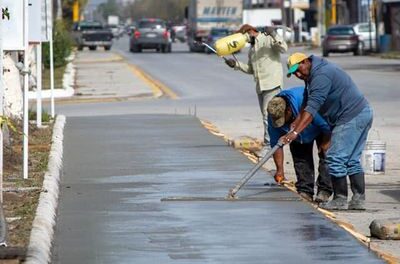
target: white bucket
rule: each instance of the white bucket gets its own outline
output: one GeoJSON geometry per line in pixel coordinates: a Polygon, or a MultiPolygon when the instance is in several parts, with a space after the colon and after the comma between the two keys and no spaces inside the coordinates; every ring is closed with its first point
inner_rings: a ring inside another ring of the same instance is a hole
{"type": "Polygon", "coordinates": [[[385,162],[386,156],[385,158],[386,150],[386,143],[382,141],[379,141],[373,140],[371,141],[367,141],[366,144],[364,151],[362,153],[361,162],[363,167],[366,174],[384,174],[385,172],[385,162]]]}

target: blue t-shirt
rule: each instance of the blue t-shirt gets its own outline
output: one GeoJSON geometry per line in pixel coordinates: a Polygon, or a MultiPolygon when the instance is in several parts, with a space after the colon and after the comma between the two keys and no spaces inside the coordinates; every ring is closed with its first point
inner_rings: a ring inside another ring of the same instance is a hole
{"type": "MultiPolygon", "coordinates": [[[[317,113],[314,117],[312,122],[299,134],[295,141],[301,143],[310,143],[321,133],[330,133],[331,130],[330,127],[324,119],[317,113]]],[[[285,98],[288,103],[289,103],[292,110],[293,117],[296,118],[299,114],[302,106],[305,88],[301,86],[302,87],[295,87],[284,90],[280,92],[277,96],[285,98]]],[[[279,128],[273,127],[272,124],[272,119],[268,116],[268,130],[270,137],[270,141],[271,147],[275,146],[280,138],[286,134],[290,131],[290,124],[286,124],[279,128]]]]}

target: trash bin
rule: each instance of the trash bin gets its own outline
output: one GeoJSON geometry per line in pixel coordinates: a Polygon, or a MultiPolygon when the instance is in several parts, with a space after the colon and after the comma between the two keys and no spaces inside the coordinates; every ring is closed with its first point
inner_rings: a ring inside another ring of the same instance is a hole
{"type": "Polygon", "coordinates": [[[391,47],[391,35],[387,34],[380,36],[380,52],[382,53],[390,51],[391,47]]]}

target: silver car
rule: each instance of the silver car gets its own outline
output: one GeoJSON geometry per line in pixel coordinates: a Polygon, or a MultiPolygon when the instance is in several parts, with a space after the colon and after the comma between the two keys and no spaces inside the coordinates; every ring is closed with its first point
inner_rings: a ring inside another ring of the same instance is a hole
{"type": "Polygon", "coordinates": [[[171,52],[171,42],[170,34],[167,28],[165,21],[158,19],[142,19],[137,22],[137,26],[134,32],[130,37],[130,52],[140,52],[144,49],[155,49],[164,53],[171,52]]]}
{"type": "Polygon", "coordinates": [[[376,33],[375,24],[373,23],[358,23],[353,25],[353,28],[356,34],[358,35],[361,42],[364,50],[371,51],[375,49],[376,47],[376,33]]]}
{"type": "Polygon", "coordinates": [[[329,28],[325,37],[322,44],[322,52],[324,57],[329,56],[329,53],[337,53],[352,52],[356,55],[363,55],[363,45],[358,36],[351,25],[341,25],[339,26],[333,26],[329,28]]]}

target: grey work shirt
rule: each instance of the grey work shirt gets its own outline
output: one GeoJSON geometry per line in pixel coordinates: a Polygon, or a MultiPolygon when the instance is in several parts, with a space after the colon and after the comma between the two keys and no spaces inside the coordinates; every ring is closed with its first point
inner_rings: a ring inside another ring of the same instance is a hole
{"type": "Polygon", "coordinates": [[[313,116],[315,116],[318,111],[331,127],[343,124],[349,121],[359,114],[368,104],[367,100],[357,87],[349,75],[336,65],[322,58],[314,56],[309,56],[312,64],[308,81],[306,83],[305,98],[304,103],[306,101],[305,110],[313,116]]]}

